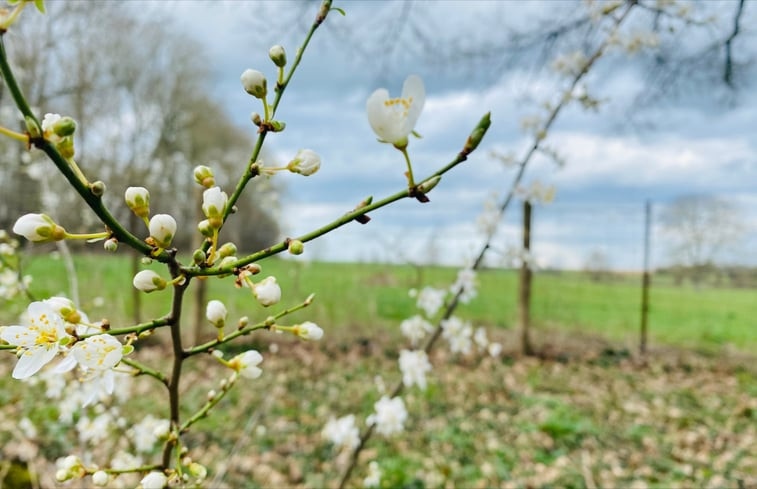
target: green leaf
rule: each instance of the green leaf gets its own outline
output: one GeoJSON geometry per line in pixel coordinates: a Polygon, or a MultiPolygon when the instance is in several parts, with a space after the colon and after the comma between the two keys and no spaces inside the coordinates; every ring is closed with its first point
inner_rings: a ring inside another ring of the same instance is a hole
{"type": "Polygon", "coordinates": [[[125,356],[129,355],[130,354],[134,351],[134,346],[132,345],[124,345],[122,348],[122,355],[125,356]]]}
{"type": "Polygon", "coordinates": [[[46,13],[45,7],[44,4],[44,0],[33,0],[35,5],[35,6],[39,12],[43,14],[46,13]]]}
{"type": "Polygon", "coordinates": [[[419,133],[414,130],[411,133],[413,136],[419,139],[422,139],[422,137],[419,133]]]}
{"type": "Polygon", "coordinates": [[[333,7],[329,10],[334,10],[340,13],[341,15],[346,16],[346,12],[342,9],[338,7],[333,7]]]}

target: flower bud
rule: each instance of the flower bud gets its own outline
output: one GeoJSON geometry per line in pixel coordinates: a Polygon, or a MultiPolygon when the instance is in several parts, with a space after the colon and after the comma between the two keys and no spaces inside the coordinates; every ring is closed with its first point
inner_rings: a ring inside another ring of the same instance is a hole
{"type": "Polygon", "coordinates": [[[117,251],[118,245],[118,240],[115,238],[111,238],[104,241],[103,246],[106,251],[113,252],[117,251]]]}
{"type": "Polygon", "coordinates": [[[252,290],[253,294],[260,304],[266,307],[278,303],[281,298],[281,290],[279,285],[278,285],[275,277],[269,276],[260,282],[252,285],[252,290]]]}
{"type": "Polygon", "coordinates": [[[293,255],[301,255],[304,251],[304,245],[302,241],[295,239],[289,241],[288,248],[289,253],[293,255]]]}
{"type": "Polygon", "coordinates": [[[42,136],[43,132],[39,125],[32,116],[25,116],[24,118],[27,131],[32,139],[38,138],[42,136]]]}
{"type": "Polygon", "coordinates": [[[227,311],[225,305],[221,301],[217,300],[212,300],[208,302],[206,309],[206,317],[211,324],[220,329],[224,327],[227,315],[227,311]]]}
{"type": "Polygon", "coordinates": [[[218,250],[219,257],[222,259],[227,257],[236,255],[237,251],[237,246],[230,242],[227,242],[221,246],[218,250]]]}
{"type": "Polygon", "coordinates": [[[207,469],[202,465],[196,462],[191,462],[187,468],[190,475],[200,480],[204,480],[207,476],[207,469]]]}
{"type": "Polygon", "coordinates": [[[133,285],[136,289],[148,293],[158,290],[162,290],[166,288],[167,282],[163,279],[155,272],[151,270],[143,270],[136,274],[133,279],[133,285]]]}
{"type": "Polygon", "coordinates": [[[281,68],[286,65],[286,55],[284,47],[280,45],[273,45],[269,50],[269,56],[276,66],[281,68]]]}
{"type": "Polygon", "coordinates": [[[313,151],[308,149],[303,149],[298,151],[295,157],[287,166],[288,170],[294,173],[298,173],[304,176],[309,176],[317,172],[321,164],[321,157],[313,151]]]}
{"type": "Polygon", "coordinates": [[[143,488],[144,489],[163,489],[167,485],[168,481],[167,477],[162,472],[154,471],[149,473],[144,477],[142,478],[140,482],[143,488]]]}
{"type": "Polygon", "coordinates": [[[256,70],[248,69],[243,72],[240,78],[245,91],[256,98],[263,99],[267,94],[267,82],[264,74],[256,70]]]}
{"type": "Polygon", "coordinates": [[[145,187],[128,187],[125,192],[125,200],[128,207],[139,217],[144,218],[149,216],[150,193],[145,187]]]}
{"type": "Polygon", "coordinates": [[[218,264],[218,268],[223,268],[227,266],[236,262],[237,261],[237,257],[232,255],[233,256],[227,256],[222,259],[221,260],[218,264]]]}
{"type": "Polygon", "coordinates": [[[66,116],[58,119],[52,126],[52,130],[56,135],[60,137],[64,137],[73,135],[76,128],[76,122],[70,117],[66,116]]]}
{"type": "Polygon", "coordinates": [[[209,188],[215,186],[215,182],[213,172],[208,166],[201,165],[196,167],[193,172],[195,181],[204,187],[209,188]]]}
{"type": "Polygon", "coordinates": [[[425,194],[429,192],[438,184],[441,179],[441,175],[437,175],[433,177],[426,180],[422,182],[418,185],[418,190],[425,194]]]}
{"type": "Polygon", "coordinates": [[[198,231],[204,236],[209,238],[213,236],[213,232],[214,228],[211,225],[210,221],[207,219],[198,223],[198,231]]]}
{"type": "Polygon", "coordinates": [[[64,228],[58,225],[48,216],[44,214],[26,214],[18,219],[13,227],[13,232],[24,237],[28,240],[34,242],[47,242],[64,240],[66,236],[66,232],[64,228]]]}
{"type": "Polygon", "coordinates": [[[105,193],[106,189],[106,185],[101,181],[97,181],[90,184],[90,189],[93,195],[100,197],[105,193]]]}
{"type": "Polygon", "coordinates": [[[151,236],[160,248],[168,248],[176,232],[177,226],[176,222],[173,217],[167,214],[157,214],[150,219],[148,228],[151,236]]]}
{"type": "Polygon", "coordinates": [[[308,340],[312,340],[316,341],[321,339],[323,335],[323,330],[318,326],[315,323],[307,321],[295,327],[294,331],[296,335],[303,339],[308,340]]]}
{"type": "Polygon", "coordinates": [[[282,121],[272,120],[267,123],[266,127],[269,131],[274,132],[282,132],[286,127],[286,123],[282,121]]]}
{"type": "Polygon", "coordinates": [[[193,254],[193,262],[197,265],[204,263],[206,258],[205,252],[201,249],[196,249],[193,254]]]}
{"type": "Polygon", "coordinates": [[[255,125],[259,127],[262,123],[262,120],[260,114],[256,112],[252,112],[251,116],[251,120],[255,125]]]}
{"type": "Polygon", "coordinates": [[[55,475],[56,481],[61,482],[67,481],[71,476],[67,470],[63,469],[58,469],[60,470],[57,470],[55,475]]]}
{"type": "Polygon", "coordinates": [[[99,470],[92,475],[92,481],[95,486],[103,487],[107,485],[109,479],[108,475],[105,471],[99,470]]]}
{"type": "Polygon", "coordinates": [[[491,124],[490,113],[485,114],[471,133],[467,140],[463,149],[463,153],[466,155],[474,151],[477,147],[483,138],[491,124]]]}
{"type": "Polygon", "coordinates": [[[210,225],[214,228],[220,228],[223,222],[222,217],[228,201],[227,195],[218,187],[213,187],[203,191],[203,201],[202,208],[203,212],[208,219],[210,225]]]}
{"type": "Polygon", "coordinates": [[[72,136],[68,136],[62,139],[55,146],[58,151],[64,158],[68,159],[72,158],[75,154],[74,144],[74,140],[72,136]]]}

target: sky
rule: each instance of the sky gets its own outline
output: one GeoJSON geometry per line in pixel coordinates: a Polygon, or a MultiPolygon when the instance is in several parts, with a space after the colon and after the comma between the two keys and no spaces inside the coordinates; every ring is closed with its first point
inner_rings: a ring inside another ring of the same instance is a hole
{"type": "MultiPolygon", "coordinates": [[[[277,163],[286,163],[300,148],[311,148],[322,156],[322,169],[311,177],[277,174],[285,189],[281,201],[284,233],[295,237],[334,220],[371,194],[375,199],[400,191],[405,184],[403,155],[391,147],[377,142],[365,116],[365,100],[377,88],[384,87],[395,97],[407,75],[420,74],[426,86],[426,104],[415,129],[424,137],[410,141],[409,151],[416,175],[428,175],[453,158],[480,117],[491,110],[493,124],[483,143],[470,159],[444,176],[426,204],[406,200],[372,213],[369,225],[351,223],[305,247],[309,259],[410,262],[438,261],[458,265],[470,259],[483,241],[475,223],[488,197],[505,194],[515,173],[490,156],[490,151],[522,155],[533,137],[521,128],[522,119],[540,113],[540,103],[552,99],[564,83],[532,49],[508,65],[498,62],[496,42],[506,30],[532,30],[557,17],[581,14],[585,4],[564,2],[335,2],[347,15],[332,12],[313,38],[276,114],[287,124],[285,132],[269,135],[265,144],[277,163]],[[457,55],[448,55],[444,48],[457,49],[457,55]]],[[[542,156],[526,171],[525,184],[536,181],[557,187],[555,203],[534,210],[533,251],[541,267],[582,268],[591,254],[600,251],[612,269],[637,271],[643,264],[644,203],[649,199],[653,205],[652,266],[663,266],[675,260],[671,236],[665,234],[660,217],[666,205],[682,195],[714,194],[735,204],[745,231],[740,240],[726,247],[718,258],[724,262],[757,265],[757,141],[754,130],[757,113],[757,93],[745,83],[735,96],[705,84],[681,96],[636,108],[640,94],[648,93],[648,79],[639,58],[654,56],[649,50],[636,57],[618,51],[601,60],[585,82],[588,93],[604,102],[597,113],[571,105],[560,115],[546,141],[566,162],[561,168],[542,156]]],[[[238,77],[248,67],[266,72],[271,87],[276,72],[266,53],[272,44],[283,44],[291,61],[319,4],[310,2],[251,3],[171,2],[145,5],[147,11],[170,12],[170,20],[199,39],[209,56],[214,82],[213,96],[221,100],[233,120],[255,137],[249,113],[261,110],[258,101],[243,91],[238,77]]],[[[676,49],[693,50],[727,28],[736,2],[718,2],[709,25],[682,33],[676,49]]],[[[516,246],[520,238],[520,205],[510,208],[495,243],[499,251],[516,246]]],[[[754,46],[755,7],[747,2],[743,19],[743,34],[735,49],[754,46]]],[[[628,20],[628,36],[650,29],[641,16],[628,20]]]]}

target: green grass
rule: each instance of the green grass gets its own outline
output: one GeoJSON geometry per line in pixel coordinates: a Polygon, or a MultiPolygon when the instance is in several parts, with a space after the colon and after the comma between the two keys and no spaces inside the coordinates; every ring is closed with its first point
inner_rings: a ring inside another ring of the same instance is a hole
{"type": "MultiPolygon", "coordinates": [[[[396,334],[400,321],[416,313],[414,300],[408,296],[408,289],[428,285],[445,288],[455,279],[456,269],[443,267],[427,267],[420,272],[412,267],[377,264],[315,263],[274,259],[262,261],[262,277],[275,274],[283,290],[283,305],[294,305],[315,291],[316,299],[313,306],[290,317],[290,321],[315,320],[330,334],[350,333],[355,335],[396,334]]],[[[757,342],[757,291],[742,289],[697,289],[667,285],[653,286],[651,293],[650,328],[652,343],[716,350],[726,346],[746,351],[755,351],[757,342]]],[[[614,341],[635,342],[639,325],[640,288],[638,279],[630,277],[610,282],[593,282],[582,274],[573,272],[545,273],[535,275],[532,312],[535,339],[539,339],[539,331],[559,330],[601,336],[614,341]]],[[[131,324],[133,301],[129,257],[122,254],[117,256],[79,255],[75,259],[80,284],[81,306],[93,319],[108,318],[114,326],[131,324]],[[104,298],[104,306],[94,307],[95,297],[104,298]]],[[[497,328],[514,328],[516,314],[517,273],[506,270],[487,270],[479,273],[479,297],[459,309],[459,314],[479,325],[497,328]]],[[[221,299],[226,303],[232,320],[245,315],[255,322],[271,313],[256,303],[248,289],[234,289],[232,278],[211,278],[208,299],[221,299]]],[[[29,257],[25,272],[34,275],[31,291],[40,298],[67,292],[68,284],[63,263],[47,256],[29,257]]],[[[168,291],[142,295],[144,319],[166,313],[168,291]]],[[[11,324],[26,305],[21,299],[4,306],[0,312],[2,324],[11,324]]],[[[160,266],[152,265],[155,270],[164,273],[160,266]]],[[[185,315],[192,311],[187,303],[185,315]]]]}

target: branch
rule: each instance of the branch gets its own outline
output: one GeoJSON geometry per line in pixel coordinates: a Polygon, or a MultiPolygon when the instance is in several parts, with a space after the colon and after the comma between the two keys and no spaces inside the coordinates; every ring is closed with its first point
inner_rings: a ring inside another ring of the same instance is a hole
{"type": "Polygon", "coordinates": [[[740,21],[744,8],[745,0],[739,0],[739,4],[733,20],[733,30],[729,36],[725,41],[726,58],[724,72],[724,81],[729,87],[733,88],[733,72],[732,49],[732,43],[739,33],[740,31],[740,21]]]}

